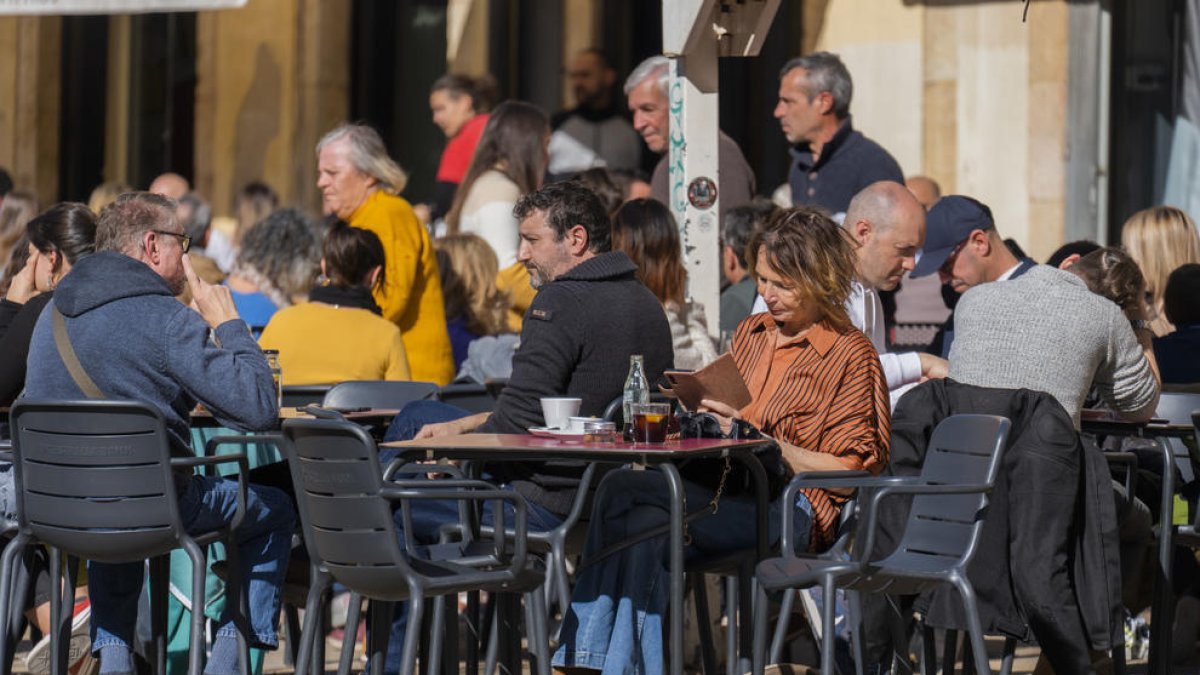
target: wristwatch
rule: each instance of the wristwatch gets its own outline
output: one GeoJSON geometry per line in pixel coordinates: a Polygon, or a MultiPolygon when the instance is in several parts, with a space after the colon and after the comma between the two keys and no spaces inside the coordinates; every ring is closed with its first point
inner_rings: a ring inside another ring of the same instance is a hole
{"type": "Polygon", "coordinates": [[[1146,320],[1142,319],[1131,319],[1130,322],[1131,327],[1134,331],[1141,330],[1150,330],[1150,322],[1146,320]]]}

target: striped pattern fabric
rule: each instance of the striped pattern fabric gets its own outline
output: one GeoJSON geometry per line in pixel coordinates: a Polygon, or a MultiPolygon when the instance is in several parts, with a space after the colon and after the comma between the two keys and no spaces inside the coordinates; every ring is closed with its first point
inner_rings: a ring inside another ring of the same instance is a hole
{"type": "MultiPolygon", "coordinates": [[[[863,333],[852,327],[839,331],[822,320],[801,337],[777,346],[778,328],[768,313],[749,316],[736,330],[731,351],[754,400],[739,415],[777,440],[817,452],[832,454],[849,470],[865,470],[878,474],[889,460],[890,423],[888,389],[876,350],[863,333]]],[[[832,543],[840,510],[848,498],[819,489],[803,489],[815,512],[809,550],[820,551],[832,543]]]]}

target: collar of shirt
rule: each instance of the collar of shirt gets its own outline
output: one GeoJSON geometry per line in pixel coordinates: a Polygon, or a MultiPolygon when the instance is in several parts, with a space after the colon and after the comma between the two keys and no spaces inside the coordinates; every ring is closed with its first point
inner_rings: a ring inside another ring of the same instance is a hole
{"type": "Polygon", "coordinates": [[[1009,269],[1004,273],[997,278],[996,281],[1007,281],[1022,264],[1019,260],[1018,263],[1009,269]]]}
{"type": "MultiPolygon", "coordinates": [[[[778,347],[784,348],[796,346],[810,345],[822,359],[829,351],[840,334],[825,321],[821,320],[812,325],[808,330],[801,334],[788,339],[778,347]]],[[[770,334],[773,341],[777,339],[775,335],[779,330],[778,324],[768,315],[763,315],[763,320],[757,330],[770,334]]]]}
{"type": "Polygon", "coordinates": [[[817,168],[827,162],[829,157],[833,156],[840,145],[844,143],[853,131],[851,118],[847,117],[841,124],[831,139],[822,146],[820,156],[817,162],[813,163],[811,144],[806,142],[793,147],[790,151],[800,166],[805,171],[817,168]]]}

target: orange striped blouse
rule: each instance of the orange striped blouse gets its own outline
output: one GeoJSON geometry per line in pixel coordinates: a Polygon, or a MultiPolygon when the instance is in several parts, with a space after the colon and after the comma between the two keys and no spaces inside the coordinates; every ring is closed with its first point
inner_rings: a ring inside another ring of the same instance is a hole
{"type": "MultiPolygon", "coordinates": [[[[777,347],[778,327],[768,314],[762,313],[743,319],[735,333],[732,348],[735,360],[754,400],[739,415],[773,438],[813,451],[835,455],[847,470],[865,470],[878,474],[888,462],[890,435],[889,399],[887,386],[876,350],[862,332],[852,327],[841,332],[822,320],[804,335],[777,347]]],[[[819,489],[802,489],[815,511],[809,550],[822,550],[832,543],[840,510],[848,498],[819,489]]]]}

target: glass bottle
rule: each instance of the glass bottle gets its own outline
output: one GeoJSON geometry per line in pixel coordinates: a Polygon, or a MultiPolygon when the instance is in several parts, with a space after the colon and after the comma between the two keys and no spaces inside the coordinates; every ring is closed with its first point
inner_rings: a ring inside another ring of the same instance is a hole
{"type": "Polygon", "coordinates": [[[649,403],[649,386],[644,369],[644,360],[642,355],[637,354],[630,357],[630,366],[623,390],[623,408],[624,434],[627,440],[632,437],[633,424],[631,408],[632,403],[649,403]]]}
{"type": "Polygon", "coordinates": [[[282,408],[282,370],[279,358],[279,351],[274,349],[264,349],[263,353],[267,361],[274,381],[277,398],[277,406],[282,408]]]}

